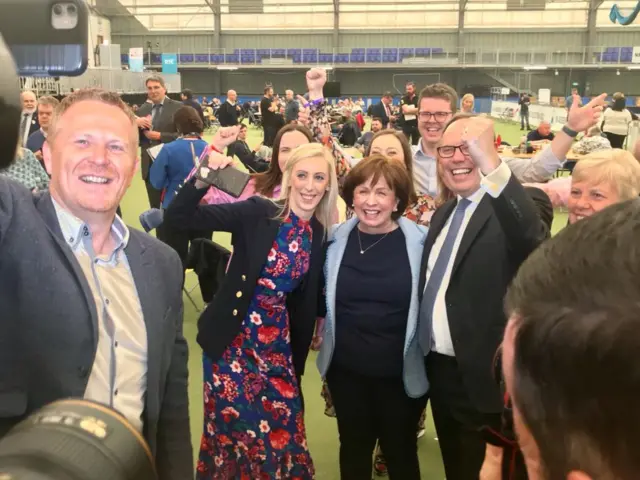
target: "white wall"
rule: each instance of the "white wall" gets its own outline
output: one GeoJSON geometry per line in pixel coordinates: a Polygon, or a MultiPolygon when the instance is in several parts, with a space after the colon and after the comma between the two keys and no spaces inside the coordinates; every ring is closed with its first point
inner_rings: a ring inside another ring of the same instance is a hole
{"type": "Polygon", "coordinates": [[[111,43],[111,24],[109,20],[92,12],[90,18],[88,37],[89,37],[89,66],[91,67],[95,66],[95,58],[94,54],[97,44],[98,36],[102,36],[105,42],[111,43]]]}

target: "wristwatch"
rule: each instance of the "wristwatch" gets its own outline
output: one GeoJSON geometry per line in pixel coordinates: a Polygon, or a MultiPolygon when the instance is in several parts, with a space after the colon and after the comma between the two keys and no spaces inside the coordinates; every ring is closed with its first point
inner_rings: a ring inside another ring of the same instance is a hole
{"type": "Polygon", "coordinates": [[[573,138],[574,138],[580,133],[571,129],[566,125],[565,124],[562,128],[562,131],[569,136],[573,138]]]}

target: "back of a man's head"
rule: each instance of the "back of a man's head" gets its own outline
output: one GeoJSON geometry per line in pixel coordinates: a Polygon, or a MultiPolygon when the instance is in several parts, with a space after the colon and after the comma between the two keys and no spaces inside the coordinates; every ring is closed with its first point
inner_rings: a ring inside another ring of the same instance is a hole
{"type": "Polygon", "coordinates": [[[542,479],[566,479],[571,472],[582,472],[594,480],[628,480],[640,478],[639,434],[640,430],[640,275],[640,199],[614,205],[593,216],[578,222],[546,242],[523,263],[506,297],[506,307],[511,319],[505,338],[505,374],[516,412],[525,427],[518,434],[531,434],[539,451],[542,479]]]}

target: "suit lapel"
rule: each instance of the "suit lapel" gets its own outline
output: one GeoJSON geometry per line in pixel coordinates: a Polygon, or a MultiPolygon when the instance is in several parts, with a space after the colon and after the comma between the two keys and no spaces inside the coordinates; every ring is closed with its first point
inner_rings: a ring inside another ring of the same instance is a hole
{"type": "Polygon", "coordinates": [[[40,213],[47,228],[52,237],[66,259],[71,269],[83,292],[85,301],[91,316],[93,339],[94,347],[97,346],[99,326],[98,325],[98,317],[94,298],[87,280],[73,252],[64,239],[57,215],[50,195],[47,191],[39,199],[35,200],[37,209],[40,213]]]}
{"type": "MultiPolygon", "coordinates": [[[[147,334],[147,391],[154,392],[159,391],[161,358],[163,338],[164,318],[167,313],[165,309],[166,302],[158,301],[156,297],[161,290],[156,283],[162,280],[157,278],[151,256],[147,254],[146,247],[138,236],[133,233],[129,239],[125,252],[140,302],[147,334]]],[[[145,401],[148,407],[149,400],[157,397],[146,395],[145,401]]],[[[151,411],[157,411],[158,406],[151,411]]]]}
{"type": "Polygon", "coordinates": [[[270,212],[271,214],[261,218],[255,230],[249,230],[248,233],[252,238],[247,238],[247,245],[255,245],[249,255],[249,260],[250,280],[255,284],[262,268],[271,249],[281,223],[279,219],[270,218],[277,212],[270,212]]]}
{"type": "Polygon", "coordinates": [[[467,252],[475,240],[490,217],[493,211],[488,195],[484,195],[482,199],[473,213],[469,222],[464,232],[453,266],[451,275],[452,278],[467,252]]]}
{"type": "Polygon", "coordinates": [[[456,200],[450,200],[440,207],[435,213],[432,218],[426,240],[425,241],[425,246],[423,251],[420,272],[419,291],[420,297],[424,290],[426,282],[426,274],[430,252],[438,236],[444,227],[456,204],[456,200]]]}

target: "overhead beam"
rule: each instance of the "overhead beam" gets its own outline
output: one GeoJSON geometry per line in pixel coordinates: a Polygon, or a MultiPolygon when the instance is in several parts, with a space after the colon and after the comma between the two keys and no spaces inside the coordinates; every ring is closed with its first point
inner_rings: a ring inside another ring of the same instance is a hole
{"type": "Polygon", "coordinates": [[[457,42],[458,52],[459,56],[465,46],[464,39],[465,17],[465,13],[468,0],[458,0],[458,37],[457,42]]]}
{"type": "Polygon", "coordinates": [[[333,7],[334,13],[333,17],[332,48],[340,48],[340,37],[339,33],[340,23],[340,0],[333,0],[333,7]]]}
{"type": "Polygon", "coordinates": [[[584,62],[588,63],[592,61],[594,56],[597,39],[597,32],[596,28],[597,18],[597,13],[599,8],[602,4],[604,0],[589,0],[589,4],[587,20],[587,37],[586,39],[587,47],[586,51],[587,57],[584,62]]]}
{"type": "MultiPolygon", "coordinates": [[[[221,13],[220,0],[204,0],[212,11],[214,22],[214,28],[212,42],[212,47],[217,54],[221,51],[221,13]]],[[[215,95],[221,95],[222,91],[221,84],[221,74],[219,70],[215,70],[213,74],[213,87],[215,95]]]]}

